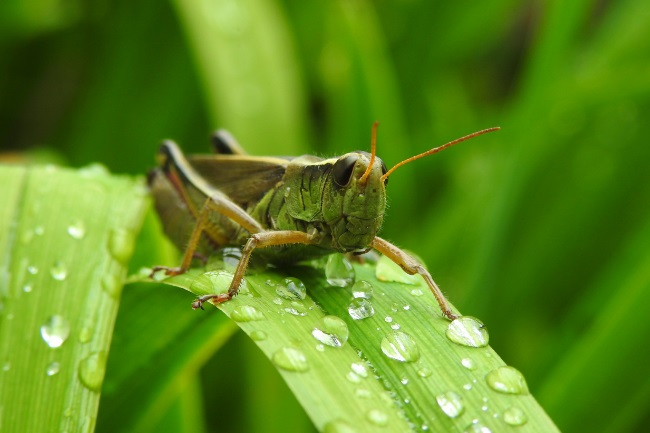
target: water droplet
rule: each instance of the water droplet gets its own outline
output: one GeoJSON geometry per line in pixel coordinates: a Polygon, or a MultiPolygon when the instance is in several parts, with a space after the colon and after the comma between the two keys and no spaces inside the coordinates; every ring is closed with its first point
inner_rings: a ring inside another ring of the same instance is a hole
{"type": "Polygon", "coordinates": [[[488,345],[489,339],[489,335],[487,330],[479,320],[470,316],[461,316],[451,322],[448,326],[446,333],[448,339],[457,344],[470,347],[483,347],[488,345]]]}
{"type": "Polygon", "coordinates": [[[468,383],[466,384],[464,384],[463,387],[466,391],[470,391],[473,387],[472,384],[468,383]]]}
{"type": "Polygon", "coordinates": [[[28,293],[32,292],[33,288],[32,285],[28,284],[27,284],[23,287],[23,291],[24,293],[28,293]]]}
{"type": "Polygon", "coordinates": [[[433,373],[431,369],[425,366],[421,366],[418,370],[417,372],[420,377],[425,378],[430,377],[432,374],[433,373]]]}
{"type": "Polygon", "coordinates": [[[527,394],[529,391],[525,380],[522,374],[516,369],[510,366],[502,366],[490,371],[486,376],[486,380],[489,386],[496,391],[508,394],[527,394]]]}
{"type": "Polygon", "coordinates": [[[331,315],[328,315],[321,318],[316,328],[312,330],[312,336],[322,343],[332,347],[341,347],[347,342],[349,335],[349,330],[347,324],[339,317],[331,315]]]}
{"type": "Polygon", "coordinates": [[[256,330],[252,332],[251,331],[250,337],[255,341],[262,341],[266,339],[268,337],[267,336],[266,332],[260,330],[256,330]]]}
{"type": "Polygon", "coordinates": [[[368,377],[368,371],[366,365],[362,363],[358,362],[356,363],[352,363],[351,366],[352,371],[356,374],[361,377],[366,378],[368,377]]]}
{"type": "Polygon", "coordinates": [[[279,368],[289,371],[298,372],[306,372],[309,368],[307,359],[303,352],[297,349],[289,347],[286,347],[279,350],[273,354],[272,359],[273,363],[279,368]]]}
{"type": "Polygon", "coordinates": [[[515,426],[520,426],[526,424],[528,420],[524,412],[519,408],[514,406],[507,409],[503,412],[503,419],[507,424],[515,426]]]}
{"type": "Polygon", "coordinates": [[[355,279],[355,273],[351,264],[343,254],[331,254],[328,258],[325,269],[325,273],[327,281],[330,285],[338,287],[347,287],[353,284],[355,279]]]}
{"type": "Polygon", "coordinates": [[[357,388],[355,391],[355,396],[359,398],[369,398],[373,395],[372,394],[368,389],[362,388],[357,388]]]}
{"type": "Polygon", "coordinates": [[[134,235],[131,231],[123,228],[118,228],[110,230],[108,241],[108,249],[110,254],[119,262],[123,264],[126,264],[132,255],[135,244],[134,235]]]}
{"type": "Polygon", "coordinates": [[[374,306],[368,299],[362,298],[356,298],[351,301],[348,307],[348,313],[353,319],[358,320],[365,319],[371,317],[375,314],[374,306]]]}
{"type": "Polygon", "coordinates": [[[464,430],[464,433],[492,433],[490,429],[479,423],[477,419],[464,430]]]}
{"type": "Polygon", "coordinates": [[[400,379],[400,383],[403,385],[408,385],[409,381],[406,377],[400,379]]]}
{"type": "Polygon", "coordinates": [[[241,258],[242,253],[240,249],[236,247],[227,247],[222,249],[217,253],[212,255],[208,258],[208,262],[206,266],[206,270],[224,270],[230,272],[234,272],[241,258]]]}
{"type": "Polygon", "coordinates": [[[8,372],[11,368],[11,363],[9,361],[5,361],[2,366],[2,370],[5,372],[8,372]]]}
{"type": "Polygon", "coordinates": [[[304,300],[306,297],[306,289],[303,283],[298,279],[293,277],[285,278],[282,284],[276,286],[276,294],[281,297],[285,299],[295,301],[304,300]]]}
{"type": "Polygon", "coordinates": [[[394,319],[390,316],[386,316],[384,320],[386,321],[384,322],[391,323],[393,320],[394,319]]]}
{"type": "MultiPolygon", "coordinates": [[[[233,274],[225,271],[207,271],[195,278],[190,285],[190,289],[193,293],[214,294],[222,293],[226,292],[233,278],[233,274]]],[[[245,283],[243,279],[241,288],[245,283]]]]}
{"type": "Polygon", "coordinates": [[[372,423],[378,426],[386,426],[388,423],[388,416],[382,411],[377,409],[373,409],[367,412],[367,419],[372,423]]]}
{"type": "Polygon", "coordinates": [[[246,322],[262,320],[265,318],[263,313],[254,307],[249,305],[242,305],[237,307],[231,312],[230,317],[234,320],[238,322],[246,322]]]}
{"type": "Polygon", "coordinates": [[[459,395],[452,391],[447,392],[436,396],[436,400],[438,404],[442,410],[447,416],[451,418],[455,418],[462,414],[464,410],[462,399],[459,395]]]}
{"type": "Polygon", "coordinates": [[[413,285],[419,284],[420,280],[418,275],[409,275],[401,268],[389,258],[385,256],[381,256],[378,261],[376,266],[375,275],[378,280],[396,282],[413,285]]]}
{"type": "Polygon", "coordinates": [[[53,376],[59,373],[60,369],[60,363],[58,362],[52,362],[47,366],[46,371],[47,376],[53,376]]]}
{"type": "Polygon", "coordinates": [[[122,282],[121,278],[117,275],[113,273],[107,273],[102,276],[101,283],[100,283],[103,290],[111,297],[115,299],[118,299],[121,293],[122,287],[122,282]]]}
{"type": "Polygon", "coordinates": [[[323,429],[323,433],[357,433],[357,431],[347,423],[341,420],[334,420],[326,423],[323,429]]]}
{"type": "Polygon", "coordinates": [[[27,272],[33,275],[36,275],[38,273],[38,269],[37,267],[32,265],[27,267],[27,272]]]}
{"type": "Polygon", "coordinates": [[[65,266],[62,262],[58,261],[54,263],[54,264],[50,270],[51,277],[58,281],[62,281],[66,279],[67,275],[67,270],[65,266]]]}
{"type": "Polygon", "coordinates": [[[346,378],[351,382],[356,384],[361,382],[362,379],[355,373],[351,371],[347,373],[346,378]]]}
{"type": "Polygon", "coordinates": [[[44,227],[42,226],[36,226],[34,229],[34,234],[40,236],[42,236],[44,233],[44,227]]]}
{"type": "Polygon", "coordinates": [[[69,335],[70,331],[70,326],[67,320],[59,315],[53,315],[47,319],[47,320],[40,328],[40,332],[43,339],[48,346],[52,348],[58,348],[65,342],[69,335]]]}
{"type": "Polygon", "coordinates": [[[473,370],[477,367],[476,366],[473,360],[469,358],[465,358],[461,359],[461,365],[467,369],[469,370],[473,370]]]}
{"type": "Polygon", "coordinates": [[[419,289],[414,289],[410,291],[411,295],[418,297],[423,295],[423,291],[419,289]]]}
{"type": "Polygon", "coordinates": [[[83,359],[79,365],[79,378],[81,381],[88,389],[98,391],[101,387],[105,375],[107,354],[103,351],[102,351],[92,353],[84,359],[83,359]]]}
{"type": "Polygon", "coordinates": [[[373,286],[368,282],[364,280],[361,280],[354,283],[351,289],[352,295],[355,298],[363,298],[368,299],[372,298],[374,290],[373,286]]]}
{"type": "Polygon", "coordinates": [[[381,349],[384,354],[390,358],[394,359],[401,362],[416,362],[420,357],[420,352],[414,339],[409,335],[400,331],[395,331],[383,338],[381,344],[381,349]]]}
{"type": "Polygon", "coordinates": [[[87,327],[83,327],[79,333],[78,337],[79,341],[83,344],[87,343],[91,340],[94,333],[94,331],[92,327],[91,327],[85,326],[87,327]]]}
{"type": "Polygon", "coordinates": [[[77,239],[81,239],[85,237],[86,231],[85,224],[81,221],[77,221],[67,227],[67,232],[72,238],[77,239]]]}
{"type": "Polygon", "coordinates": [[[292,301],[290,305],[290,306],[285,308],[284,311],[295,316],[303,317],[307,315],[309,313],[308,312],[305,306],[300,302],[296,301],[292,301]]]}

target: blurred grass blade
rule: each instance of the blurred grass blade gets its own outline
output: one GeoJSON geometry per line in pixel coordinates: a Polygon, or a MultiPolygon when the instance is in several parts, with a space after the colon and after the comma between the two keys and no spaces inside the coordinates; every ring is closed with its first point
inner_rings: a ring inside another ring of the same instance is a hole
{"type": "Polygon", "coordinates": [[[93,431],[107,355],[127,263],[133,250],[135,233],[139,231],[146,202],[145,191],[140,182],[124,177],[109,177],[101,167],[96,166],[77,171],[54,168],[22,168],[0,167],[0,181],[2,185],[0,221],[1,236],[0,339],[0,429],[4,432],[93,431]]]}
{"type": "MultiPolygon", "coordinates": [[[[505,365],[490,347],[475,348],[452,343],[446,335],[449,322],[440,317],[440,311],[426,287],[418,281],[411,284],[378,281],[375,276],[375,264],[355,265],[357,281],[368,281],[373,294],[370,299],[353,298],[349,289],[331,287],[325,280],[322,269],[307,267],[293,267],[291,275],[300,279],[308,289],[306,298],[301,292],[299,282],[288,283],[281,273],[267,271],[249,275],[239,296],[219,307],[249,335],[276,367],[320,431],[376,431],[380,426],[389,431],[463,431],[475,424],[500,432],[523,431],[513,420],[512,413],[517,414],[516,423],[526,425],[525,431],[551,432],[558,430],[523,385],[514,393],[499,393],[488,385],[487,374],[505,365]]],[[[232,274],[214,269],[205,273],[196,269],[183,275],[170,278],[165,282],[202,294],[226,291],[232,274]]]]}

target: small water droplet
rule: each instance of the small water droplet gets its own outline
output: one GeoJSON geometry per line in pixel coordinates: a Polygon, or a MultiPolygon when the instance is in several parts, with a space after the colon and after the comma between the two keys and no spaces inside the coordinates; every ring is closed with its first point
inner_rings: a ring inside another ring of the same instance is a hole
{"type": "Polygon", "coordinates": [[[242,305],[235,308],[231,313],[230,318],[238,322],[246,322],[262,320],[265,318],[263,313],[254,307],[249,305],[242,305]]]}
{"type": "Polygon", "coordinates": [[[355,298],[363,298],[368,299],[372,298],[374,290],[373,286],[368,282],[364,280],[361,280],[354,283],[351,289],[352,295],[355,298]]]}
{"type": "Polygon", "coordinates": [[[282,284],[276,286],[276,294],[281,297],[285,299],[295,301],[304,300],[306,297],[306,289],[303,283],[298,279],[293,277],[285,278],[282,284]]]}
{"type": "Polygon", "coordinates": [[[47,376],[53,376],[59,373],[60,369],[60,363],[58,362],[52,362],[47,366],[46,371],[47,376]]]}
{"type": "Polygon", "coordinates": [[[464,431],[463,433],[492,433],[490,429],[479,423],[478,420],[474,420],[464,431]]]}
{"type": "Polygon", "coordinates": [[[124,228],[115,228],[110,231],[108,239],[108,250],[112,257],[122,264],[126,264],[130,258],[133,252],[135,244],[134,234],[131,231],[124,228]]]}
{"type": "Polygon", "coordinates": [[[289,371],[298,372],[306,372],[309,368],[307,359],[303,352],[295,348],[286,347],[279,350],[273,354],[272,359],[273,363],[279,368],[289,371]]]}
{"type": "Polygon", "coordinates": [[[486,376],[486,380],[489,386],[496,391],[508,394],[527,394],[529,391],[525,380],[522,374],[516,369],[510,366],[502,366],[490,371],[486,376]]]}
{"type": "Polygon", "coordinates": [[[401,384],[404,385],[408,385],[409,381],[407,378],[401,378],[400,381],[401,384]]]}
{"type": "Polygon", "coordinates": [[[283,300],[281,298],[277,297],[273,299],[273,303],[277,305],[281,305],[283,304],[283,300]]]}
{"type": "Polygon", "coordinates": [[[503,412],[503,419],[507,424],[515,426],[520,426],[526,424],[528,420],[524,412],[520,408],[512,406],[507,409],[503,412]]]}
{"type": "Polygon", "coordinates": [[[79,378],[84,386],[91,390],[98,391],[101,387],[105,375],[107,354],[103,351],[102,351],[92,353],[84,359],[83,359],[79,365],[79,378]]]}
{"type": "Polygon", "coordinates": [[[423,291],[419,289],[414,289],[410,291],[411,295],[418,297],[423,295],[423,291]]]}
{"type": "Polygon", "coordinates": [[[27,284],[23,287],[23,291],[24,293],[28,293],[32,292],[33,288],[32,285],[28,284],[27,284]]]}
{"type": "Polygon", "coordinates": [[[425,378],[430,377],[432,374],[433,373],[431,369],[425,366],[420,366],[420,368],[418,368],[417,373],[420,377],[425,378]]]}
{"type": "Polygon", "coordinates": [[[467,369],[470,370],[475,370],[476,366],[473,360],[469,358],[464,358],[462,359],[461,360],[461,365],[467,369]]]}
{"type": "Polygon", "coordinates": [[[368,377],[368,370],[365,364],[358,362],[356,363],[352,363],[351,366],[352,371],[356,374],[361,377],[366,378],[368,377]]]}
{"type": "Polygon", "coordinates": [[[323,429],[323,433],[358,433],[355,429],[347,423],[341,420],[334,420],[326,423],[323,429]]]}
{"type": "Polygon", "coordinates": [[[290,306],[285,308],[284,311],[295,316],[302,317],[307,316],[308,312],[305,306],[300,302],[296,301],[292,301],[290,305],[290,306]]]}
{"type": "Polygon", "coordinates": [[[375,312],[373,304],[368,299],[364,298],[356,298],[351,301],[348,307],[348,312],[351,317],[356,320],[360,320],[368,318],[374,316],[375,312]]]}
{"type": "Polygon", "coordinates": [[[325,270],[325,275],[328,283],[333,286],[340,287],[347,287],[353,284],[355,279],[355,273],[351,264],[343,254],[331,254],[328,258],[325,270]]]}
{"type": "Polygon", "coordinates": [[[396,282],[413,285],[419,284],[420,280],[418,275],[409,275],[400,267],[389,258],[385,256],[381,256],[378,261],[376,266],[375,275],[378,280],[396,282]]]}
{"type": "Polygon", "coordinates": [[[394,319],[390,316],[386,316],[384,320],[386,321],[384,322],[391,323],[393,320],[394,319]]]}
{"type": "Polygon", "coordinates": [[[326,351],[325,350],[325,346],[322,344],[317,344],[315,347],[317,351],[322,352],[326,351]]]}
{"type": "Polygon", "coordinates": [[[436,400],[438,404],[442,410],[447,416],[451,418],[455,418],[462,414],[464,410],[464,406],[461,397],[456,393],[452,391],[447,392],[436,396],[436,400]]]}
{"type": "Polygon", "coordinates": [[[357,384],[355,383],[360,383],[362,379],[355,373],[351,371],[347,373],[346,378],[351,382],[357,384]]]}
{"type": "Polygon", "coordinates": [[[58,281],[62,281],[66,279],[67,275],[67,270],[65,266],[62,262],[58,261],[54,263],[54,264],[50,270],[51,277],[58,281]]]}
{"type": "Polygon", "coordinates": [[[86,326],[81,329],[78,336],[79,341],[83,344],[87,343],[91,340],[94,333],[94,331],[92,327],[90,327],[86,326]]]}
{"type": "Polygon", "coordinates": [[[72,238],[77,239],[81,239],[85,237],[86,231],[85,224],[81,221],[77,221],[68,226],[67,231],[67,232],[72,238]]]}
{"type": "Polygon", "coordinates": [[[479,320],[470,316],[461,316],[451,322],[448,326],[446,333],[448,339],[457,344],[470,347],[483,347],[488,345],[489,339],[489,335],[487,330],[479,320]]]}
{"type": "Polygon", "coordinates": [[[464,384],[463,387],[466,391],[470,391],[473,387],[471,383],[466,383],[468,384],[464,384]]]}
{"type": "Polygon", "coordinates": [[[367,389],[363,388],[357,388],[355,391],[355,396],[359,398],[367,398],[371,397],[372,393],[367,389]]]}
{"type": "Polygon", "coordinates": [[[341,347],[347,342],[349,335],[349,330],[347,324],[339,317],[331,315],[327,315],[322,318],[317,325],[317,326],[312,332],[312,336],[322,343],[332,347],[341,347]]]}
{"type": "Polygon", "coordinates": [[[38,269],[37,267],[32,265],[27,267],[27,272],[33,275],[36,275],[38,273],[38,269]]]}
{"type": "Polygon", "coordinates": [[[11,363],[8,361],[7,361],[3,363],[2,368],[3,372],[8,372],[11,368],[11,363]]]}
{"type": "Polygon", "coordinates": [[[386,426],[388,423],[388,417],[385,412],[377,409],[373,409],[367,412],[367,419],[373,424],[379,426],[386,426]]]}
{"type": "Polygon", "coordinates": [[[251,331],[250,337],[255,341],[262,341],[266,339],[268,337],[267,336],[266,332],[260,330],[256,330],[252,332],[251,331]]]}
{"type": "Polygon", "coordinates": [[[398,324],[396,323],[391,325],[391,329],[396,330],[398,330],[402,327],[398,324]]]}
{"type": "Polygon", "coordinates": [[[122,282],[121,278],[117,275],[109,272],[103,275],[100,283],[103,290],[111,297],[118,300],[122,290],[122,282]]]}
{"type": "Polygon", "coordinates": [[[66,319],[59,315],[53,315],[47,319],[45,323],[40,328],[40,332],[43,339],[50,348],[58,348],[65,342],[69,335],[70,331],[70,325],[66,319]]]}
{"type": "Polygon", "coordinates": [[[400,331],[395,331],[383,338],[381,344],[381,349],[384,354],[390,358],[402,362],[416,362],[420,357],[420,352],[414,339],[409,335],[400,331]]]}
{"type": "Polygon", "coordinates": [[[40,236],[42,236],[44,233],[44,227],[42,226],[36,226],[34,229],[34,234],[40,236]]]}

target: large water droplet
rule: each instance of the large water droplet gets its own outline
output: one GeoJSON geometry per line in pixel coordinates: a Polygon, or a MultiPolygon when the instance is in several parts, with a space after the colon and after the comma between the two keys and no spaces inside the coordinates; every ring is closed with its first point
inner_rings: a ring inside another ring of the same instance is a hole
{"type": "Polygon", "coordinates": [[[58,348],[65,342],[69,335],[70,331],[70,325],[66,319],[59,315],[53,315],[47,319],[45,323],[40,328],[40,332],[43,339],[48,346],[52,348],[58,348]]]}
{"type": "Polygon", "coordinates": [[[98,352],[94,352],[81,361],[79,365],[79,378],[86,387],[91,390],[98,391],[101,387],[104,378],[106,367],[106,361],[107,357],[106,352],[102,351],[98,352]]]}
{"type": "Polygon", "coordinates": [[[510,407],[503,412],[503,419],[507,424],[515,426],[520,426],[526,424],[528,420],[524,412],[520,408],[512,406],[514,407],[510,407]]]}
{"type": "MultiPolygon", "coordinates": [[[[233,274],[225,271],[209,271],[203,273],[193,280],[190,286],[190,290],[194,293],[214,294],[225,293],[228,289],[233,278],[233,274]]],[[[245,282],[243,279],[241,288],[244,288],[245,282]]]]}
{"type": "Polygon", "coordinates": [[[388,423],[388,417],[386,413],[378,409],[373,409],[368,411],[366,415],[367,419],[373,424],[380,426],[386,426],[388,423]]]}
{"type": "Polygon", "coordinates": [[[347,342],[349,335],[349,330],[347,324],[337,316],[327,315],[322,318],[317,325],[317,328],[313,329],[312,334],[319,342],[332,347],[341,347],[347,342]]]}
{"type": "Polygon", "coordinates": [[[126,264],[133,252],[135,244],[134,234],[129,230],[122,228],[117,228],[110,231],[108,239],[108,250],[112,257],[122,264],[126,264]]]}
{"type": "Polygon", "coordinates": [[[390,358],[394,359],[401,362],[416,362],[420,357],[420,352],[414,339],[409,335],[400,331],[395,331],[383,338],[381,344],[381,349],[384,354],[390,358]]]}
{"type": "Polygon", "coordinates": [[[224,270],[230,272],[234,272],[241,258],[242,254],[241,249],[234,247],[227,247],[222,249],[217,253],[212,255],[208,258],[208,262],[205,269],[212,270],[224,270]]]}
{"type": "Polygon", "coordinates": [[[353,319],[358,320],[365,319],[371,317],[375,314],[374,306],[368,299],[362,298],[354,298],[351,302],[348,307],[348,313],[353,319]]]}
{"type": "Polygon", "coordinates": [[[230,318],[238,322],[246,322],[262,320],[265,318],[263,313],[252,306],[248,305],[243,305],[235,308],[231,313],[230,318]]]}
{"type": "Polygon", "coordinates": [[[490,371],[486,376],[486,380],[489,386],[496,391],[508,394],[527,394],[529,391],[525,380],[522,374],[516,369],[510,366],[502,366],[490,371]]]}
{"type": "Polygon", "coordinates": [[[352,295],[355,298],[363,298],[368,299],[372,298],[374,290],[372,284],[364,280],[361,280],[354,283],[351,289],[352,295]]]}
{"type": "Polygon", "coordinates": [[[285,299],[295,301],[304,300],[306,297],[306,289],[303,283],[298,278],[290,277],[285,279],[281,284],[275,286],[277,295],[285,299]]]}
{"type": "Polygon", "coordinates": [[[419,284],[421,280],[418,275],[409,275],[398,265],[389,258],[385,256],[381,256],[378,261],[376,266],[375,275],[378,280],[383,281],[399,282],[401,283],[413,285],[419,284]]]}
{"type": "Polygon", "coordinates": [[[273,354],[272,359],[273,363],[279,368],[289,371],[296,372],[306,372],[309,368],[307,359],[303,352],[295,348],[286,347],[279,350],[273,354]]]}
{"type": "Polygon", "coordinates": [[[328,258],[325,269],[325,273],[327,281],[330,285],[340,287],[347,287],[353,284],[355,279],[355,272],[350,262],[341,254],[331,254],[328,258]]]}
{"type": "Polygon", "coordinates": [[[85,237],[86,231],[85,224],[81,221],[77,221],[68,226],[67,231],[67,232],[72,238],[77,239],[81,239],[85,237]]]}
{"type": "Polygon", "coordinates": [[[451,341],[457,344],[470,347],[483,347],[488,345],[489,341],[489,335],[487,330],[484,326],[482,322],[475,318],[470,316],[461,316],[450,323],[447,328],[446,335],[451,341]]]}
{"type": "Polygon", "coordinates": [[[438,404],[442,410],[447,416],[451,418],[455,418],[462,414],[464,410],[464,406],[461,397],[456,393],[452,391],[447,392],[436,396],[436,400],[438,404]]]}
{"type": "Polygon", "coordinates": [[[52,362],[47,366],[46,371],[47,376],[53,376],[59,373],[60,369],[60,363],[58,362],[52,362]]]}
{"type": "Polygon", "coordinates": [[[478,420],[476,420],[466,428],[463,433],[492,433],[490,429],[487,427],[478,422],[478,420]]]}
{"type": "Polygon", "coordinates": [[[50,270],[51,277],[58,281],[62,281],[66,279],[67,275],[67,269],[63,263],[59,261],[56,261],[50,270]]]}
{"type": "Polygon", "coordinates": [[[323,429],[323,433],[358,433],[355,429],[347,423],[341,420],[334,420],[326,423],[323,429]]]}

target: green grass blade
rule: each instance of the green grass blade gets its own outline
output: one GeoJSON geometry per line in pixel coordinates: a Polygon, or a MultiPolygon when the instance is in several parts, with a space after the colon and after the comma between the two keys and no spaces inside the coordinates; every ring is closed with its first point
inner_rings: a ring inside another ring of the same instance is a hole
{"type": "Polygon", "coordinates": [[[107,355],[127,263],[133,250],[135,234],[141,226],[146,200],[141,183],[128,178],[110,177],[98,166],[76,171],[53,168],[18,168],[0,167],[0,181],[3,185],[0,240],[2,270],[0,326],[0,429],[4,432],[93,431],[107,355]]]}
{"type": "MultiPolygon", "coordinates": [[[[357,320],[353,319],[348,311],[352,297],[349,289],[331,287],[325,280],[322,270],[311,267],[294,267],[290,275],[300,278],[308,289],[306,299],[287,300],[281,296],[284,275],[276,272],[253,273],[246,278],[246,286],[237,298],[220,306],[255,342],[276,367],[320,431],[335,431],[348,427],[360,432],[375,431],[382,426],[388,431],[413,431],[427,428],[433,431],[463,431],[476,422],[495,431],[558,431],[531,395],[527,393],[507,394],[497,392],[487,384],[487,374],[505,364],[490,347],[474,348],[453,343],[445,336],[449,322],[440,317],[439,309],[423,284],[412,285],[393,282],[379,282],[375,276],[375,264],[355,265],[357,280],[368,281],[373,287],[374,294],[369,301],[375,310],[372,316],[357,320]],[[315,330],[327,330],[325,323],[329,318],[342,328],[338,335],[349,333],[349,339],[342,338],[340,347],[331,346],[314,337],[315,330]],[[388,357],[383,350],[391,339],[404,334],[418,347],[402,350],[406,363],[388,357]],[[446,415],[437,400],[450,391],[460,398],[463,407],[453,416],[446,415]],[[508,424],[506,412],[519,409],[526,419],[525,428],[508,424]]],[[[168,279],[168,283],[202,294],[225,291],[230,281],[230,274],[213,271],[204,274],[199,270],[192,270],[186,274],[168,279]]]]}

